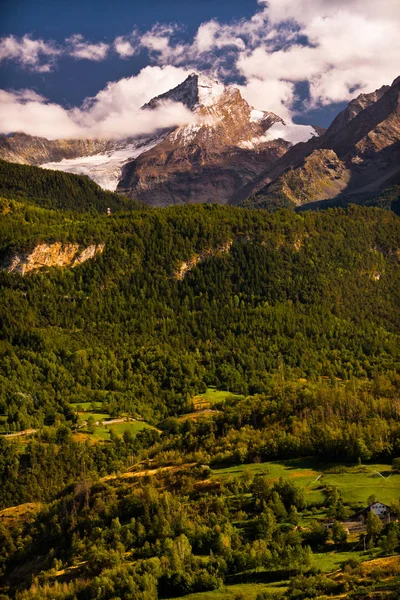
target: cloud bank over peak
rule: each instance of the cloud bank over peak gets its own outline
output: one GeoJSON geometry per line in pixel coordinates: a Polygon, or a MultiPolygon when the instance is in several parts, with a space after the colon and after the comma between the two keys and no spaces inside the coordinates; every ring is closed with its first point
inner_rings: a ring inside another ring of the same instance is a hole
{"type": "Polygon", "coordinates": [[[154,96],[178,85],[189,74],[186,70],[172,66],[163,67],[150,66],[145,68],[136,76],[110,83],[94,97],[86,99],[81,107],[66,109],[45,99],[31,90],[13,91],[0,91],[0,133],[21,132],[50,139],[61,138],[93,138],[116,139],[151,133],[158,129],[173,127],[194,122],[195,116],[182,103],[164,102],[154,110],[140,110],[142,106],[154,96]]]}

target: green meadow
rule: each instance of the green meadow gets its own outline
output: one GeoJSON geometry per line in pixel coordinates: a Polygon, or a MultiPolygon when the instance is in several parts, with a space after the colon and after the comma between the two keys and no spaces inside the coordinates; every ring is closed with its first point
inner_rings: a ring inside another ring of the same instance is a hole
{"type": "Polygon", "coordinates": [[[390,504],[392,500],[400,498],[400,473],[392,473],[390,465],[377,463],[358,466],[328,465],[313,459],[296,459],[279,462],[257,463],[238,465],[225,468],[213,468],[213,477],[218,478],[232,476],[241,476],[261,474],[265,475],[273,481],[277,480],[281,477],[294,480],[296,484],[304,488],[308,502],[314,505],[323,505],[325,498],[323,491],[324,486],[335,486],[340,489],[345,503],[353,505],[366,503],[369,497],[373,495],[382,502],[390,504]]]}
{"type": "Polygon", "coordinates": [[[206,392],[199,394],[195,397],[195,400],[199,399],[202,401],[209,402],[212,404],[216,404],[225,401],[229,397],[236,394],[228,391],[218,390],[215,388],[207,388],[206,392]]]}
{"type": "MultiPolygon", "coordinates": [[[[187,600],[234,600],[238,599],[243,600],[255,600],[258,594],[267,592],[271,594],[276,593],[283,593],[286,589],[285,582],[277,582],[273,584],[253,583],[247,583],[232,585],[227,585],[218,590],[215,590],[207,592],[202,592],[190,594],[183,597],[187,600]]],[[[178,598],[174,598],[173,600],[178,600],[178,598]]]]}

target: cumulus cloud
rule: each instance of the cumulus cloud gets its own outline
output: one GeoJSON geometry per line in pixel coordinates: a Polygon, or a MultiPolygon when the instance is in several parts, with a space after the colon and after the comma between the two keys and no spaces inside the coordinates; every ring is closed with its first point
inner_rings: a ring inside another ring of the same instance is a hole
{"type": "Polygon", "coordinates": [[[186,70],[171,66],[162,67],[154,66],[143,69],[137,76],[110,83],[94,97],[86,100],[82,106],[68,110],[47,100],[31,90],[12,92],[0,91],[0,132],[5,133],[20,131],[25,133],[50,139],[87,137],[92,138],[118,139],[150,133],[158,129],[174,127],[193,122],[195,117],[186,107],[179,103],[167,102],[162,104],[155,110],[141,110],[141,106],[153,97],[179,84],[189,74],[186,70]]]}
{"type": "Polygon", "coordinates": [[[96,44],[86,41],[81,34],[75,34],[65,40],[67,45],[67,52],[69,55],[79,59],[85,59],[95,61],[100,61],[105,59],[108,53],[110,45],[102,42],[96,44]]]}
{"type": "Polygon", "coordinates": [[[123,36],[118,36],[115,38],[113,46],[116,53],[122,58],[127,58],[131,57],[140,52],[140,42],[139,37],[136,31],[133,31],[132,34],[123,36]]]}
{"type": "Polygon", "coordinates": [[[257,107],[275,111],[285,118],[290,118],[296,99],[296,85],[302,82],[308,83],[309,97],[303,105],[303,110],[349,100],[362,91],[371,91],[392,81],[399,73],[400,41],[400,2],[396,0],[383,0],[378,3],[374,0],[258,0],[259,10],[249,19],[242,19],[229,24],[221,23],[214,19],[201,24],[192,41],[184,43],[180,41],[176,27],[158,25],[139,37],[139,44],[148,50],[152,59],[161,63],[207,68],[217,75],[231,79],[242,77],[246,83],[240,87],[244,98],[257,107]]]}
{"type": "Polygon", "coordinates": [[[46,137],[50,139],[57,137],[63,138],[74,137],[79,137],[79,127],[71,118],[67,110],[56,104],[46,102],[45,98],[35,93],[31,90],[24,90],[16,92],[8,92],[0,90],[0,130],[3,134],[18,131],[32,135],[46,137]]]}
{"type": "Polygon", "coordinates": [[[297,38],[286,47],[272,51],[266,44],[239,54],[236,64],[241,74],[251,82],[257,80],[266,84],[275,85],[278,80],[296,83],[304,81],[309,83],[310,90],[309,107],[350,100],[361,90],[370,91],[392,81],[399,73],[400,38],[398,34],[400,19],[400,3],[386,1],[378,5],[375,1],[321,0],[269,0],[267,9],[270,25],[280,29],[280,35],[295,22],[299,28],[297,38]],[[308,42],[299,43],[300,35],[308,42]]]}
{"type": "Polygon", "coordinates": [[[14,60],[22,66],[38,72],[49,72],[54,64],[55,58],[61,54],[61,51],[54,42],[46,42],[40,39],[34,40],[28,34],[20,38],[10,35],[0,39],[0,62],[7,60],[14,60]]]}

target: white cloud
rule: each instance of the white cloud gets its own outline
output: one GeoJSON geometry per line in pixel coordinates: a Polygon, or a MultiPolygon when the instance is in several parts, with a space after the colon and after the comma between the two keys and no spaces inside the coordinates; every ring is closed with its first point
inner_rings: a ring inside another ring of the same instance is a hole
{"type": "Polygon", "coordinates": [[[107,44],[102,42],[95,44],[85,41],[81,34],[75,34],[65,40],[67,45],[68,50],[67,51],[69,55],[79,59],[85,59],[93,61],[100,61],[105,59],[108,53],[110,46],[107,44]]]}
{"type": "Polygon", "coordinates": [[[259,0],[259,4],[265,7],[264,10],[269,20],[273,24],[278,24],[284,21],[294,20],[299,23],[304,24],[308,23],[318,16],[333,16],[337,13],[344,10],[353,14],[362,14],[367,18],[378,19],[376,18],[400,19],[400,5],[397,0],[380,0],[379,4],[376,0],[259,0]]]}
{"type": "Polygon", "coordinates": [[[353,2],[313,0],[269,0],[268,9],[272,21],[280,27],[280,36],[285,27],[284,21],[296,21],[300,27],[299,34],[308,39],[309,45],[294,43],[282,49],[272,51],[265,45],[243,53],[238,56],[237,65],[241,74],[250,81],[256,79],[267,84],[275,85],[277,81],[299,82],[306,81],[310,86],[310,107],[349,100],[362,90],[371,91],[392,81],[399,73],[400,38],[398,34],[400,21],[400,9],[395,8],[394,3],[385,2],[381,12],[381,6],[367,0],[362,3],[357,0],[353,2]]]}
{"type": "Polygon", "coordinates": [[[0,62],[6,60],[13,60],[25,67],[38,72],[46,72],[50,71],[54,63],[54,59],[61,54],[61,50],[56,46],[54,42],[46,42],[40,39],[34,40],[28,34],[20,38],[10,35],[0,39],[0,62]]]}
{"type": "Polygon", "coordinates": [[[100,61],[106,58],[110,48],[109,44],[103,43],[91,43],[84,40],[83,36],[79,34],[75,34],[65,40],[65,44],[61,45],[57,44],[53,41],[45,41],[41,39],[33,39],[28,34],[20,38],[10,35],[0,39],[0,62],[8,60],[12,60],[18,63],[23,67],[40,73],[50,72],[54,67],[58,58],[63,55],[69,55],[75,58],[96,61],[100,61]]]}
{"type": "Polygon", "coordinates": [[[212,20],[201,24],[192,41],[187,43],[176,41],[176,28],[158,25],[141,37],[141,44],[149,50],[153,58],[164,64],[188,65],[208,69],[221,76],[231,78],[238,74],[247,82],[240,89],[249,102],[258,107],[277,112],[286,119],[290,118],[296,98],[295,85],[302,82],[309,83],[310,97],[304,104],[303,110],[321,105],[350,100],[361,91],[371,91],[390,82],[399,74],[400,42],[400,1],[394,0],[338,0],[259,0],[260,9],[250,18],[227,24],[212,20]]]}
{"type": "Polygon", "coordinates": [[[18,131],[32,135],[46,137],[50,139],[57,137],[64,138],[75,137],[79,137],[79,126],[73,122],[68,113],[64,108],[56,104],[47,103],[44,98],[29,90],[25,90],[17,92],[12,92],[0,91],[0,132],[7,133],[18,131]]]}
{"type": "Polygon", "coordinates": [[[293,103],[295,96],[295,88],[294,84],[288,81],[283,81],[278,79],[266,80],[251,77],[247,81],[246,85],[242,86],[238,86],[242,95],[250,104],[256,108],[273,112],[278,115],[283,119],[287,121],[291,121],[291,112],[290,107],[293,103]]]}
{"type": "Polygon", "coordinates": [[[93,138],[117,139],[150,133],[160,128],[169,128],[193,122],[195,117],[186,107],[179,103],[164,103],[155,110],[141,110],[141,106],[153,97],[175,86],[189,74],[186,70],[170,66],[163,67],[154,66],[143,69],[137,76],[110,83],[93,98],[87,99],[81,107],[68,110],[56,104],[47,102],[45,98],[30,90],[15,92],[0,91],[0,132],[5,133],[21,131],[31,135],[45,137],[49,139],[86,137],[93,138]]]}
{"type": "Polygon", "coordinates": [[[131,35],[127,36],[118,36],[114,41],[114,49],[121,58],[128,58],[140,52],[140,43],[138,35],[135,30],[131,35]]]}
{"type": "Polygon", "coordinates": [[[151,57],[155,58],[162,64],[177,64],[188,63],[190,60],[188,49],[188,45],[183,43],[173,43],[172,38],[179,29],[177,25],[163,25],[157,24],[147,32],[141,35],[139,39],[140,46],[148,51],[151,57]]]}

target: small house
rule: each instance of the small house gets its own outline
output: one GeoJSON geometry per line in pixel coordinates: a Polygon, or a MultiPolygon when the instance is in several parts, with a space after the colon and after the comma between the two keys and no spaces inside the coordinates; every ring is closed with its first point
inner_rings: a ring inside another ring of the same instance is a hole
{"type": "Polygon", "coordinates": [[[379,501],[375,501],[357,513],[348,520],[352,521],[366,522],[368,515],[371,511],[376,515],[384,522],[390,521],[390,515],[391,507],[379,501]]]}
{"type": "Polygon", "coordinates": [[[387,505],[378,501],[376,501],[369,505],[369,511],[373,512],[383,520],[389,513],[391,508],[387,505]]]}

